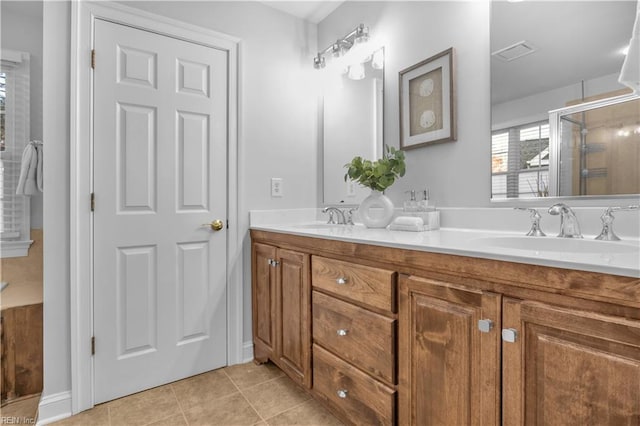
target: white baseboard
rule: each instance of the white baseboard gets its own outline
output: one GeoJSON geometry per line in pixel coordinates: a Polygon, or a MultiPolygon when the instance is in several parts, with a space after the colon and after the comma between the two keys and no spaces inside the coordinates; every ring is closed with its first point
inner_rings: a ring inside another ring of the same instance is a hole
{"type": "MultiPolygon", "coordinates": [[[[71,392],[67,391],[51,395],[43,396],[40,401],[39,406],[37,426],[41,426],[46,425],[63,419],[72,416],[72,405],[71,392]]],[[[243,343],[242,356],[242,363],[251,362],[253,359],[253,343],[250,341],[243,343]]]]}
{"type": "Polygon", "coordinates": [[[72,416],[72,400],[70,391],[66,391],[42,397],[39,404],[37,426],[49,424],[54,422],[72,416]]]}
{"type": "Polygon", "coordinates": [[[253,360],[253,344],[250,340],[249,342],[244,342],[243,344],[243,348],[242,357],[243,361],[241,362],[245,363],[249,362],[253,360]]]}

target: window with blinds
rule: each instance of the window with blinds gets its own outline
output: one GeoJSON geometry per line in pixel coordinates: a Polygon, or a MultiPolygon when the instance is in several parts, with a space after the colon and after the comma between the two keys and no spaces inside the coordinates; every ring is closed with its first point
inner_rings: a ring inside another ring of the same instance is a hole
{"type": "Polygon", "coordinates": [[[0,72],[0,225],[0,257],[13,257],[26,255],[30,244],[30,202],[29,197],[22,195],[16,195],[16,188],[18,183],[20,172],[22,153],[29,139],[29,55],[25,53],[3,50],[0,72]]]}
{"type": "Polygon", "coordinates": [[[547,121],[509,128],[492,133],[492,198],[497,199],[505,198],[544,197],[549,196],[549,125],[547,121]]]}

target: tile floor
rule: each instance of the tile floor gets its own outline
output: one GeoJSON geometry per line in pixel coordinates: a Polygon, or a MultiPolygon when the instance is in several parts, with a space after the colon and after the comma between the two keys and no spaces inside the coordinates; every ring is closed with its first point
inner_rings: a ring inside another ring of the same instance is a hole
{"type": "Polygon", "coordinates": [[[176,426],[180,425],[199,426],[211,425],[232,426],[249,425],[266,426],[302,425],[311,426],[339,426],[343,424],[333,416],[272,364],[256,365],[252,362],[219,369],[102,404],[91,409],[56,423],[57,426],[102,426],[167,425],[176,426]]]}
{"type": "Polygon", "coordinates": [[[40,395],[38,395],[22,398],[6,404],[0,408],[0,425],[7,424],[35,424],[39,401],[40,401],[40,395]]]}

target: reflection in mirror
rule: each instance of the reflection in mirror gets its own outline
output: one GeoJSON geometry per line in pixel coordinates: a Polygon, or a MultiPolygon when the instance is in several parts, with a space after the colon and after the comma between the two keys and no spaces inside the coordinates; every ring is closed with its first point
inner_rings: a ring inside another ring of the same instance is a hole
{"type": "Polygon", "coordinates": [[[558,193],[564,196],[587,195],[619,195],[640,193],[640,115],[640,100],[636,97],[624,96],[603,101],[587,106],[583,105],[557,110],[551,114],[551,122],[557,134],[559,158],[562,166],[557,175],[551,171],[551,186],[558,188],[558,193]],[[553,183],[557,176],[558,184],[553,183]]]}
{"type": "Polygon", "coordinates": [[[627,94],[632,91],[617,81],[625,57],[623,51],[632,35],[637,5],[635,1],[602,1],[492,2],[491,21],[492,183],[492,200],[557,196],[601,196],[639,194],[638,172],[640,161],[638,141],[633,138],[633,125],[640,122],[637,102],[591,111],[568,110],[563,119],[552,123],[549,112],[600,99],[607,99],[627,94]],[[621,138],[616,131],[605,131],[605,129],[631,128],[629,137],[621,138]],[[628,184],[614,183],[620,175],[628,176],[628,184]],[[582,135],[578,140],[571,138],[569,134],[582,135]]]}
{"type": "Polygon", "coordinates": [[[379,59],[384,57],[384,52],[382,47],[376,57],[363,63],[364,76],[360,79],[353,79],[354,75],[344,74],[335,74],[325,79],[323,98],[323,204],[345,204],[352,205],[359,204],[371,191],[350,181],[345,182],[344,177],[346,170],[343,166],[356,156],[360,156],[366,159],[374,160],[382,156],[383,137],[382,128],[383,124],[384,61],[379,59]]]}

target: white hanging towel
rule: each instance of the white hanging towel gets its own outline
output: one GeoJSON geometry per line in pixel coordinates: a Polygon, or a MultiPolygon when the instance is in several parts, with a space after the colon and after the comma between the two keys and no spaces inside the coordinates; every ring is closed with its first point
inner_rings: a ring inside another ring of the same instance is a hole
{"type": "Polygon", "coordinates": [[[16,191],[16,195],[33,195],[37,193],[38,189],[36,177],[38,165],[38,154],[34,143],[29,143],[25,148],[22,157],[20,174],[16,191]]]}
{"type": "Polygon", "coordinates": [[[40,192],[43,192],[43,146],[41,142],[34,144],[37,151],[37,166],[36,173],[37,187],[40,192]]]}

